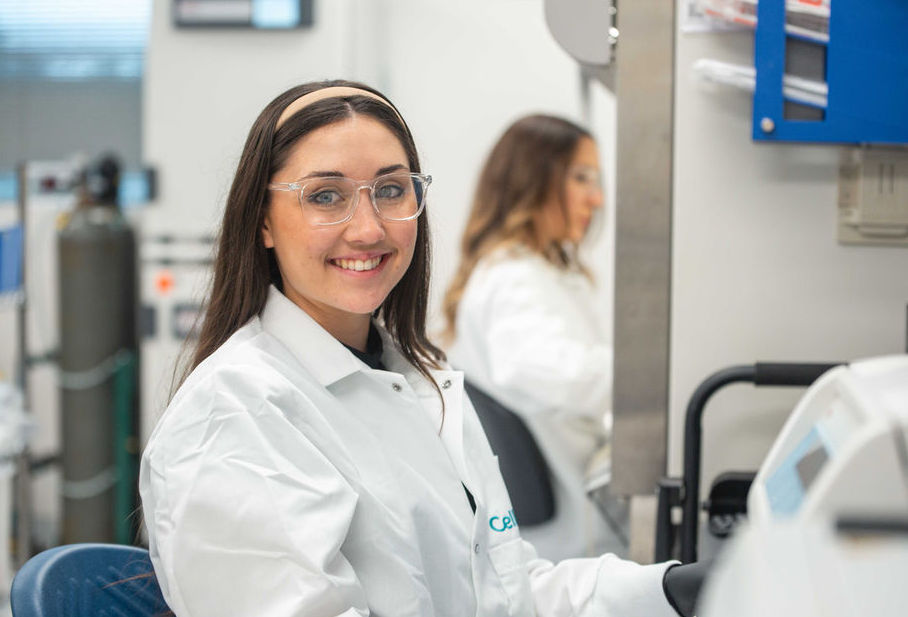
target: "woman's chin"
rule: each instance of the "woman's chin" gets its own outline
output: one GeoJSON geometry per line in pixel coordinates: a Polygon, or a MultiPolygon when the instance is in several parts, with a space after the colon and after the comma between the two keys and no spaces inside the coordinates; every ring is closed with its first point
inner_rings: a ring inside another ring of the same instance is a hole
{"type": "Polygon", "coordinates": [[[348,303],[340,308],[349,313],[359,315],[371,315],[381,306],[383,299],[382,300],[369,302],[370,301],[357,301],[348,303]]]}

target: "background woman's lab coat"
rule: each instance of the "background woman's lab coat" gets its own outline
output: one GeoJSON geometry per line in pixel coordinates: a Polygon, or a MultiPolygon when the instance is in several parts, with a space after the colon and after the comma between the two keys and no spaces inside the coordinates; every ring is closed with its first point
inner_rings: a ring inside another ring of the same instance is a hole
{"type": "Polygon", "coordinates": [[[642,566],[610,556],[554,564],[537,558],[532,546],[521,539],[497,464],[462,386],[462,373],[446,369],[432,372],[444,396],[445,416],[441,425],[441,402],[433,386],[406,362],[383,331],[385,371],[372,370],[273,287],[262,315],[244,326],[196,369],[180,389],[152,435],[142,459],[140,486],[152,560],[167,603],[179,617],[403,616],[548,617],[674,617],[661,588],[666,564],[642,566]],[[476,512],[472,512],[464,487],[475,497],[476,512]]]}
{"type": "Polygon", "coordinates": [[[612,347],[607,343],[606,328],[597,312],[592,284],[582,272],[561,270],[538,254],[520,246],[499,249],[480,261],[470,277],[459,305],[456,320],[456,340],[449,352],[449,361],[475,384],[523,418],[537,442],[551,470],[556,513],[552,521],[521,529],[521,535],[534,545],[542,558],[557,560],[623,549],[592,501],[587,497],[585,478],[588,462],[607,439],[606,426],[609,422],[612,375],[612,347]]]}

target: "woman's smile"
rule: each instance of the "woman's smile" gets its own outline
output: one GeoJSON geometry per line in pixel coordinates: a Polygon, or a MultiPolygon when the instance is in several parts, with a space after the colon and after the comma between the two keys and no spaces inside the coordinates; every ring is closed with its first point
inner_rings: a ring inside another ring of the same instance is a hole
{"type": "Polygon", "coordinates": [[[358,273],[372,273],[382,269],[382,267],[387,261],[387,257],[391,254],[388,252],[376,255],[372,255],[332,258],[328,260],[329,264],[347,272],[358,273]]]}

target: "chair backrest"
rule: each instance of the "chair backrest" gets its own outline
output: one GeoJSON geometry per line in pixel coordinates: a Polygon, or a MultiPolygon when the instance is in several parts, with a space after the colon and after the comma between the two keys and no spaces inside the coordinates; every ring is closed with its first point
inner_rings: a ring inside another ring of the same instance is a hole
{"type": "Polygon", "coordinates": [[[528,427],[517,414],[469,381],[465,379],[465,389],[476,411],[494,453],[498,456],[500,469],[519,525],[526,527],[541,524],[551,519],[555,512],[555,503],[548,465],[528,427]]]}
{"type": "Polygon", "coordinates": [[[31,558],[17,573],[11,585],[10,598],[13,617],[146,617],[172,615],[162,596],[154,574],[148,551],[138,547],[108,544],[71,544],[48,549],[31,558]]]}

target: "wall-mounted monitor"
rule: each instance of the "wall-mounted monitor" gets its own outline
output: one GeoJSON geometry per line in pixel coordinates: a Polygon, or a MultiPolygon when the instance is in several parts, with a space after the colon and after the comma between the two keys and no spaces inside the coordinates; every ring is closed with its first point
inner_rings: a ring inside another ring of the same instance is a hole
{"type": "Polygon", "coordinates": [[[313,20],[313,0],[173,0],[172,15],[175,26],[182,28],[245,28],[279,30],[293,29],[312,26],[313,20]]]}

